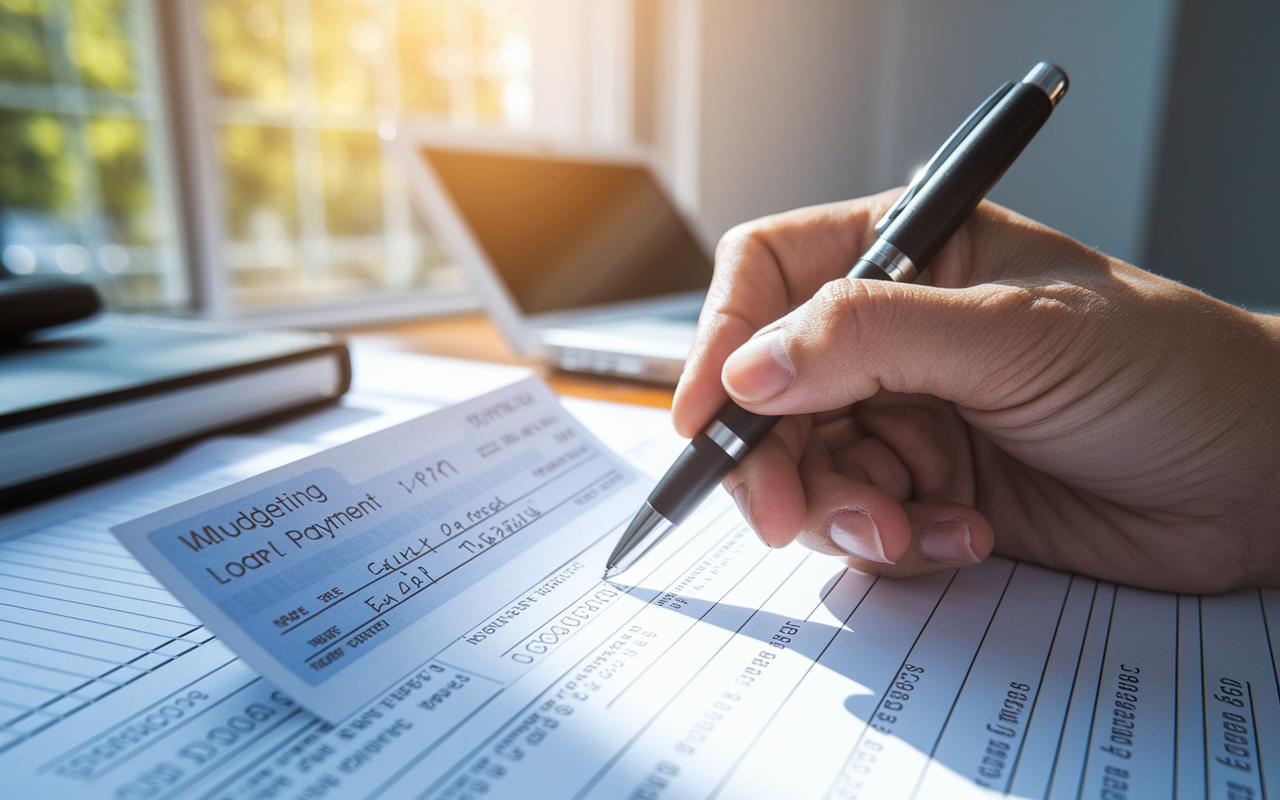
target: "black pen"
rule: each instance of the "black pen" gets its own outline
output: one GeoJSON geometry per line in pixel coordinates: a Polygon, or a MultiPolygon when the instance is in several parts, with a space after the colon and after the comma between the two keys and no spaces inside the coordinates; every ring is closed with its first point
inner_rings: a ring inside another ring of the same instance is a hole
{"type": "MultiPolygon", "coordinates": [[[[1019,83],[1008,82],[999,88],[963,122],[909,185],[901,197],[875,226],[880,237],[860,258],[846,278],[911,282],[959,228],[1044,124],[1068,88],[1068,78],[1060,68],[1042,61],[1019,83]]],[[[767,435],[781,417],[755,415],[730,400],[693,440],[659,482],[610,555],[604,575],[606,580],[630,567],[693,512],[724,477],[767,435]]]]}

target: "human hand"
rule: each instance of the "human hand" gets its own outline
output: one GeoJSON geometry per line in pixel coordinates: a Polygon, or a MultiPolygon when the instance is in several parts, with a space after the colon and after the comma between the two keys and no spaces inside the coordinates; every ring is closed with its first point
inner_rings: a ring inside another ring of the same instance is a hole
{"type": "Polygon", "coordinates": [[[992,552],[1135,586],[1206,593],[1247,585],[1280,586],[1280,319],[1243,311],[1107,256],[991,203],[981,205],[913,285],[841,278],[875,238],[872,225],[897,197],[891,191],[874,197],[793,211],[736,227],[718,245],[714,278],[672,412],[678,432],[692,438],[730,396],[753,413],[787,415],[723,482],[763,540],[774,548],[795,540],[877,575],[913,575],[977,562],[992,552]]]}

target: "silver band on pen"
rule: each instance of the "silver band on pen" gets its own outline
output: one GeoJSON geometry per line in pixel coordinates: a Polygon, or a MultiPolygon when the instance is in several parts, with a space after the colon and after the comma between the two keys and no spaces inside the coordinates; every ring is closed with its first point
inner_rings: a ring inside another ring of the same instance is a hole
{"type": "Polygon", "coordinates": [[[877,240],[862,258],[881,268],[894,282],[910,282],[916,277],[918,270],[916,266],[908,256],[886,240],[882,238],[877,240]]]}
{"type": "Polygon", "coordinates": [[[736,462],[740,462],[749,449],[748,445],[734,432],[717,419],[714,419],[705,431],[706,435],[736,462]]]}

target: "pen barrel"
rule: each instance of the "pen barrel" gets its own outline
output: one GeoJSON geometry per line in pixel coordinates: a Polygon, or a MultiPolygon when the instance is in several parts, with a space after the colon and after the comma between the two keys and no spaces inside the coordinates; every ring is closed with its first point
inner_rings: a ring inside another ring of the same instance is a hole
{"type": "Polygon", "coordinates": [[[653,490],[648,500],[650,506],[672,523],[680,524],[694,511],[749,451],[771,431],[781,417],[754,414],[729,401],[718,413],[715,421],[693,439],[653,490]]]}
{"type": "Polygon", "coordinates": [[[880,265],[869,260],[864,257],[857,262],[854,267],[846,276],[848,279],[871,280],[880,280],[893,281],[893,277],[886,272],[880,265]]]}
{"type": "Polygon", "coordinates": [[[648,499],[648,505],[672,523],[679,525],[701,504],[737,463],[704,433],[699,433],[689,444],[654,489],[648,499]]]}
{"type": "Polygon", "coordinates": [[[730,399],[717,413],[716,420],[730,430],[749,448],[756,447],[773,428],[781,418],[780,416],[766,416],[753,413],[744,409],[730,399]]]}
{"type": "Polygon", "coordinates": [[[968,217],[1032,139],[1050,115],[1054,106],[1042,88],[1021,82],[1010,89],[991,111],[918,192],[914,201],[884,229],[881,238],[888,240],[914,262],[916,268],[923,269],[968,217]]]}

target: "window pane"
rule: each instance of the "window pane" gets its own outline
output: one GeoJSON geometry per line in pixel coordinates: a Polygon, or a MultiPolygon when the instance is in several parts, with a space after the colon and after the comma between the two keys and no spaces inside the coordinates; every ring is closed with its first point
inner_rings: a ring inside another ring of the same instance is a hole
{"type": "Polygon", "coordinates": [[[321,138],[327,230],[330,236],[375,236],[382,233],[384,224],[382,211],[381,148],[378,136],[373,132],[325,130],[321,134],[321,138]]]}
{"type": "Polygon", "coordinates": [[[531,60],[529,6],[527,0],[491,0],[475,3],[432,0],[400,0],[400,66],[405,108],[450,115],[454,119],[504,121],[518,125],[526,122],[531,110],[531,60]]]}
{"type": "Polygon", "coordinates": [[[75,0],[72,4],[72,13],[66,48],[71,61],[79,69],[81,81],[86,87],[125,92],[134,91],[137,87],[134,70],[133,48],[127,34],[128,10],[126,0],[75,0]]]}
{"type": "Polygon", "coordinates": [[[154,244],[158,237],[154,199],[148,175],[145,155],[148,148],[148,129],[141,120],[124,117],[92,116],[85,121],[85,133],[88,154],[96,169],[97,182],[101,189],[102,211],[110,240],[124,244],[137,245],[154,244]]]}
{"type": "Polygon", "coordinates": [[[224,166],[227,215],[232,239],[252,240],[297,238],[297,204],[292,134],[289,128],[231,125],[223,127],[221,134],[221,154],[224,166]]]}
{"type": "Polygon", "coordinates": [[[465,17],[466,9],[455,9],[451,16],[446,4],[429,0],[400,0],[400,63],[403,105],[408,109],[447,114],[451,107],[451,81],[462,74],[464,67],[459,51],[449,49],[450,17],[465,17]]]}
{"type": "Polygon", "coordinates": [[[215,0],[205,4],[204,29],[209,45],[211,75],[216,93],[222,96],[286,103],[290,97],[290,84],[287,57],[283,0],[215,0]]]}
{"type": "Polygon", "coordinates": [[[70,132],[63,116],[44,112],[0,109],[0,207],[4,207],[6,219],[15,214],[41,214],[51,216],[71,213],[73,201],[73,169],[66,142],[70,132]]]}
{"type": "Polygon", "coordinates": [[[237,301],[248,304],[280,302],[289,298],[281,289],[306,278],[297,255],[298,223],[298,205],[293,134],[290,128],[243,125],[227,125],[220,129],[220,154],[224,172],[225,212],[229,230],[228,259],[237,291],[237,301]]]}
{"type": "Polygon", "coordinates": [[[315,64],[317,98],[322,105],[370,107],[375,102],[376,68],[386,62],[391,43],[378,13],[384,4],[335,0],[312,0],[312,30],[315,64]]]}
{"type": "Polygon", "coordinates": [[[147,32],[153,28],[147,0],[0,0],[0,258],[11,272],[73,275],[96,284],[111,307],[127,309],[172,308],[187,304],[187,282],[176,239],[176,220],[157,75],[140,72],[140,64],[156,64],[155,43],[147,32]]]}
{"type": "Polygon", "coordinates": [[[52,82],[52,68],[46,45],[49,35],[50,0],[6,0],[0,3],[0,80],[46,83],[52,82]]]}

